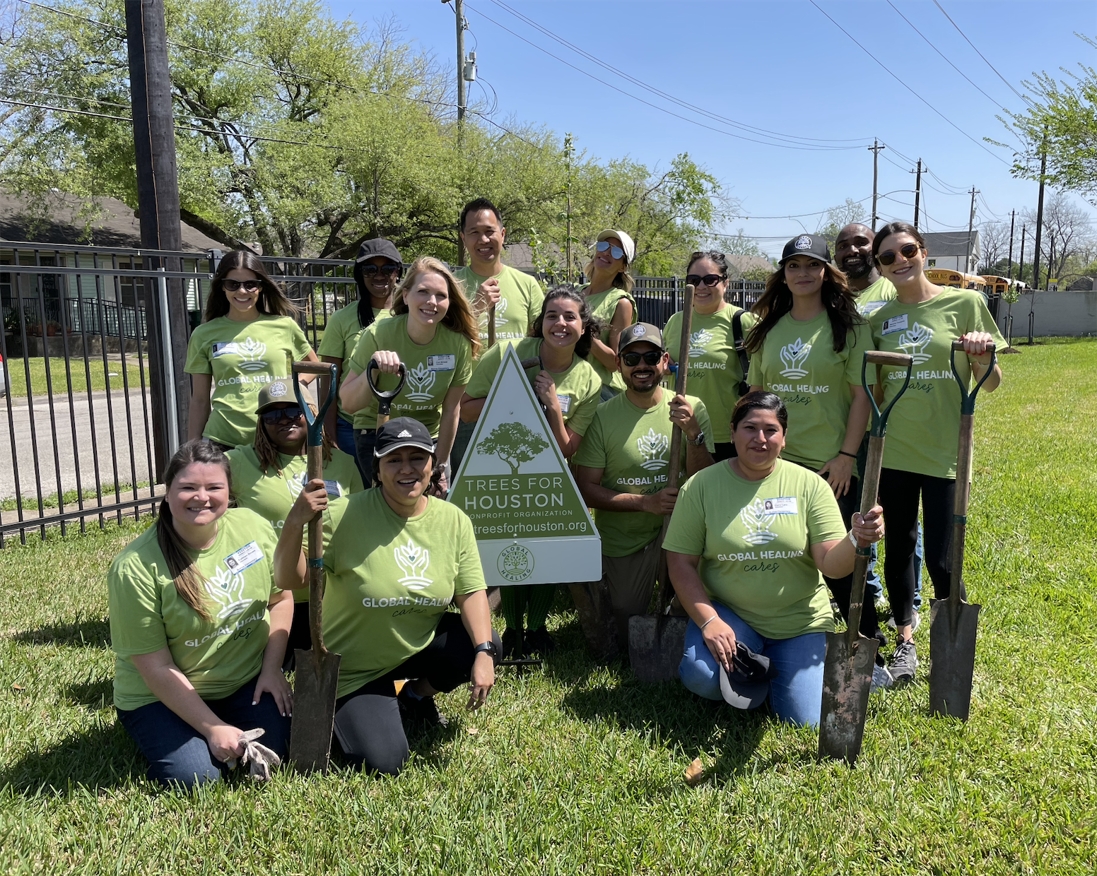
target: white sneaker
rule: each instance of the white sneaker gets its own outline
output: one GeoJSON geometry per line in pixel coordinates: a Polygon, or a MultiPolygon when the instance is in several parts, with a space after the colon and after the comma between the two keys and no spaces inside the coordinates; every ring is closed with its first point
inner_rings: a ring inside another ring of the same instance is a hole
{"type": "MultiPolygon", "coordinates": [[[[912,618],[911,629],[912,633],[917,630],[920,624],[920,613],[915,609],[912,614],[912,618]]],[[[887,620],[887,626],[892,629],[896,629],[896,624],[893,616],[887,620]]]]}

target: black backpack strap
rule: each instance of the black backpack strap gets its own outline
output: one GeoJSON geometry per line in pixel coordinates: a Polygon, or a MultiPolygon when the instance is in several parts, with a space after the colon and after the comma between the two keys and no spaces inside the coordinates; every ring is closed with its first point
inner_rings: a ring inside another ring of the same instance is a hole
{"type": "Polygon", "coordinates": [[[734,349],[738,357],[743,378],[739,383],[738,391],[740,398],[750,390],[750,383],[746,380],[749,368],[749,358],[746,352],[743,328],[742,324],[743,310],[738,310],[733,316],[732,326],[733,330],[733,341],[734,349]]]}

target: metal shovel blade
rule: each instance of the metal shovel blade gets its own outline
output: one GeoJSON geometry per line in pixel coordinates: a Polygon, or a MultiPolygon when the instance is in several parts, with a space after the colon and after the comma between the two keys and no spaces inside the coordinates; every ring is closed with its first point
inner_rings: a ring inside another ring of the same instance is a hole
{"type": "Polygon", "coordinates": [[[294,702],[289,757],[300,773],[327,772],[329,764],[339,670],[341,656],[328,651],[304,650],[295,651],[296,666],[295,671],[294,702]]]}
{"type": "Polygon", "coordinates": [[[629,620],[629,657],[633,672],[640,682],[651,684],[678,679],[678,670],[683,656],[687,619],[682,617],[633,616],[629,620]]]}
{"type": "Polygon", "coordinates": [[[974,671],[978,618],[981,605],[942,599],[932,601],[930,638],[931,662],[929,682],[930,708],[932,714],[968,720],[969,714],[974,671]]]}
{"type": "Polygon", "coordinates": [[[827,633],[819,740],[819,754],[820,758],[841,759],[853,766],[861,750],[871,683],[879,641],[875,639],[859,638],[851,647],[847,633],[827,633]]]}

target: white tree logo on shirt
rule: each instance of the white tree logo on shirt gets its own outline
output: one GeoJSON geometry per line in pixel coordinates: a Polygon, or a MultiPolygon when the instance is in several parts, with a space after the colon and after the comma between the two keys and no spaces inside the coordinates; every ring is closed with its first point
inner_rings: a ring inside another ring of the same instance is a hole
{"type": "Polygon", "coordinates": [[[241,358],[238,367],[245,371],[261,371],[266,369],[267,364],[262,358],[266,351],[266,345],[249,337],[237,345],[237,353],[241,358]]]}
{"type": "Polygon", "coordinates": [[[210,598],[217,607],[217,617],[219,622],[225,622],[243,613],[252,605],[253,600],[243,598],[243,592],[245,583],[243,574],[232,573],[229,569],[219,565],[212,576],[205,581],[205,588],[210,598]]]}
{"type": "MultiPolygon", "coordinates": [[[[505,316],[509,302],[507,298],[501,298],[495,306],[495,324],[496,328],[504,326],[507,320],[505,316]]],[[[486,329],[488,320],[489,311],[485,310],[480,315],[479,321],[480,325],[486,329]]]]}
{"type": "Polygon", "coordinates": [[[810,343],[805,344],[798,337],[795,341],[781,348],[780,353],[780,358],[785,367],[780,372],[783,376],[793,378],[803,378],[808,372],[803,366],[809,355],[812,348],[810,343]]]}
{"type": "Polygon", "coordinates": [[[648,433],[639,437],[637,441],[638,450],[643,458],[641,465],[645,470],[654,471],[661,468],[665,468],[668,464],[665,455],[669,445],[669,438],[664,434],[657,434],[653,429],[649,428],[648,433]]]}
{"type": "Polygon", "coordinates": [[[777,538],[777,534],[769,530],[776,516],[772,511],[767,511],[762,500],[757,499],[751,504],[742,509],[739,516],[747,531],[743,541],[755,546],[765,544],[777,538]]]}
{"type": "Polygon", "coordinates": [[[308,479],[307,473],[300,474],[302,475],[290,477],[285,480],[291,499],[295,501],[301,492],[308,479]]]}
{"type": "Polygon", "coordinates": [[[690,340],[689,358],[698,358],[705,354],[707,345],[713,340],[713,334],[707,330],[703,329],[699,329],[691,333],[690,340]]]}
{"type": "Polygon", "coordinates": [[[915,322],[910,330],[899,336],[899,347],[912,356],[915,364],[921,364],[932,358],[923,351],[933,338],[933,330],[915,322]]]}
{"type": "Polygon", "coordinates": [[[407,398],[416,401],[429,401],[432,397],[431,391],[436,379],[436,374],[427,368],[425,363],[420,362],[417,366],[407,372],[407,382],[409,389],[407,393],[407,398]]]}
{"type": "Polygon", "coordinates": [[[398,566],[406,574],[397,581],[407,588],[415,591],[424,589],[432,584],[432,579],[426,578],[425,573],[429,564],[429,551],[416,545],[410,538],[407,544],[394,548],[394,557],[398,566]]]}

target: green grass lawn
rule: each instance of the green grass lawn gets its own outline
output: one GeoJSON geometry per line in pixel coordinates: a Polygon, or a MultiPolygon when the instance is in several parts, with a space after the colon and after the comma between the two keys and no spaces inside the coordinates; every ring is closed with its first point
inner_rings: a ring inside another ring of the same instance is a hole
{"type": "MultiPolygon", "coordinates": [[[[74,357],[69,360],[69,372],[66,371],[66,360],[62,357],[49,357],[49,381],[46,372],[46,359],[42,357],[14,357],[6,362],[11,386],[10,393],[13,397],[27,397],[27,375],[28,367],[24,362],[29,363],[30,385],[35,397],[47,395],[51,386],[55,394],[67,393],[70,387],[73,392],[88,392],[89,378],[92,392],[104,390],[109,385],[112,390],[123,391],[126,385],[123,380],[128,380],[129,389],[141,389],[141,377],[136,354],[127,354],[125,370],[118,358],[109,359],[105,364],[102,357],[90,357],[85,364],[84,358],[74,357]]],[[[145,382],[148,386],[148,363],[144,361],[145,382]]]]}
{"type": "MultiPolygon", "coordinates": [[[[155,791],[143,778],[145,765],[114,717],[104,575],[111,557],[137,532],[136,525],[0,550],[0,579],[7,584],[0,631],[0,866],[4,873],[228,873],[709,874],[1093,874],[1097,840],[1097,449],[1091,433],[1097,418],[1097,343],[1040,345],[1003,358],[1005,382],[1000,392],[980,399],[966,575],[971,600],[983,604],[971,722],[929,718],[926,671],[912,687],[873,696],[858,767],[816,762],[817,735],[696,700],[678,686],[644,687],[620,664],[600,668],[585,656],[576,618],[561,596],[551,620],[560,647],[541,669],[521,676],[505,669],[486,709],[466,714],[461,691],[440,698],[450,729],[412,738],[413,760],[396,779],[376,779],[343,770],[309,779],[284,772],[263,788],[236,781],[190,796],[155,791]],[[684,769],[699,755],[710,777],[694,789],[683,783],[684,769]]],[[[922,657],[930,655],[928,622],[916,633],[922,657]]]]}

